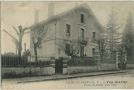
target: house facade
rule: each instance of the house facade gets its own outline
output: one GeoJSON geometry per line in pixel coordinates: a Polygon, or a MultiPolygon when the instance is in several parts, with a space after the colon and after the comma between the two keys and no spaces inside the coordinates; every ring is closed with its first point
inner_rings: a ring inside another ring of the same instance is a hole
{"type": "MultiPolygon", "coordinates": [[[[33,32],[38,32],[39,30],[44,31],[41,33],[45,32],[45,34],[42,38],[41,42],[38,48],[37,49],[37,55],[39,62],[41,59],[41,61],[52,57],[56,59],[63,58],[71,58],[72,56],[85,57],[93,57],[95,52],[98,51],[99,51],[99,46],[101,45],[97,42],[100,40],[103,29],[102,27],[97,20],[95,16],[89,7],[85,6],[80,6],[73,8],[73,9],[58,15],[53,16],[44,21],[38,23],[30,27],[31,31],[31,38],[30,42],[31,54],[32,61],[35,61],[34,48],[32,38],[34,36],[33,32]]],[[[38,35],[40,36],[39,33],[38,35]]]]}

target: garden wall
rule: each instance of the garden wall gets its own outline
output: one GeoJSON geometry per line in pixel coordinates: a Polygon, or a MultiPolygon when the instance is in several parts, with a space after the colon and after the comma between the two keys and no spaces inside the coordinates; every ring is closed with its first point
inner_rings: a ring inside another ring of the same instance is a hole
{"type": "Polygon", "coordinates": [[[101,63],[100,65],[100,69],[98,69],[102,71],[105,70],[115,70],[116,68],[115,64],[111,63],[101,63]]]}
{"type": "Polygon", "coordinates": [[[2,77],[10,77],[23,76],[27,76],[42,75],[51,75],[55,74],[55,68],[54,68],[51,66],[47,67],[24,67],[26,68],[22,67],[2,67],[2,77]]]}
{"type": "Polygon", "coordinates": [[[97,66],[69,66],[67,70],[68,70],[68,74],[82,73],[85,73],[97,71],[97,66]]]}
{"type": "Polygon", "coordinates": [[[128,64],[127,63],[126,68],[130,69],[134,69],[134,64],[128,64]]]}

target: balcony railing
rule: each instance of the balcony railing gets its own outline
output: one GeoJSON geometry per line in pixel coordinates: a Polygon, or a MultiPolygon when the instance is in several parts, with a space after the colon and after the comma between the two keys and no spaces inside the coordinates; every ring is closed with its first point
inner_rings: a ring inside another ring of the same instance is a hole
{"type": "Polygon", "coordinates": [[[97,40],[93,38],[91,40],[92,43],[97,43],[97,40]]]}
{"type": "Polygon", "coordinates": [[[81,38],[80,43],[80,44],[85,45],[87,45],[87,41],[86,40],[82,40],[81,38]]]}

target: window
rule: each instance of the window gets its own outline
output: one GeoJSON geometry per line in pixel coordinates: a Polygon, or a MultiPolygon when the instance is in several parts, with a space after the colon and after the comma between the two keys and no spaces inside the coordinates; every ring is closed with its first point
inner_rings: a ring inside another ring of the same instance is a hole
{"type": "Polygon", "coordinates": [[[81,39],[84,40],[84,29],[81,28],[81,39]]]}
{"type": "Polygon", "coordinates": [[[95,52],[95,48],[92,48],[92,54],[94,57],[95,52]]]}
{"type": "Polygon", "coordinates": [[[67,24],[66,25],[66,36],[70,36],[71,25],[67,24]]]}
{"type": "Polygon", "coordinates": [[[84,23],[84,14],[81,14],[81,23],[84,23]]]}
{"type": "Polygon", "coordinates": [[[39,49],[42,48],[41,37],[36,38],[38,39],[38,47],[39,49]]]}
{"type": "Polygon", "coordinates": [[[66,44],[66,48],[65,46],[66,50],[65,51],[68,56],[70,53],[70,44],[66,44]]]}
{"type": "Polygon", "coordinates": [[[93,39],[97,38],[96,37],[96,33],[94,31],[93,33],[93,39]]]}
{"type": "Polygon", "coordinates": [[[84,56],[84,46],[81,46],[80,49],[80,55],[81,57],[84,56]]]}

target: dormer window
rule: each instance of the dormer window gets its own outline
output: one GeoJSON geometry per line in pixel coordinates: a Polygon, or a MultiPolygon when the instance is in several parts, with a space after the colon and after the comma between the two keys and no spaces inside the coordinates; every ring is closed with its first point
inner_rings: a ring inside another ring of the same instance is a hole
{"type": "Polygon", "coordinates": [[[84,23],[84,14],[81,14],[81,23],[84,23]]]}
{"type": "Polygon", "coordinates": [[[70,34],[71,26],[72,25],[66,24],[66,25],[66,36],[70,37],[71,33],[70,34]]]}

